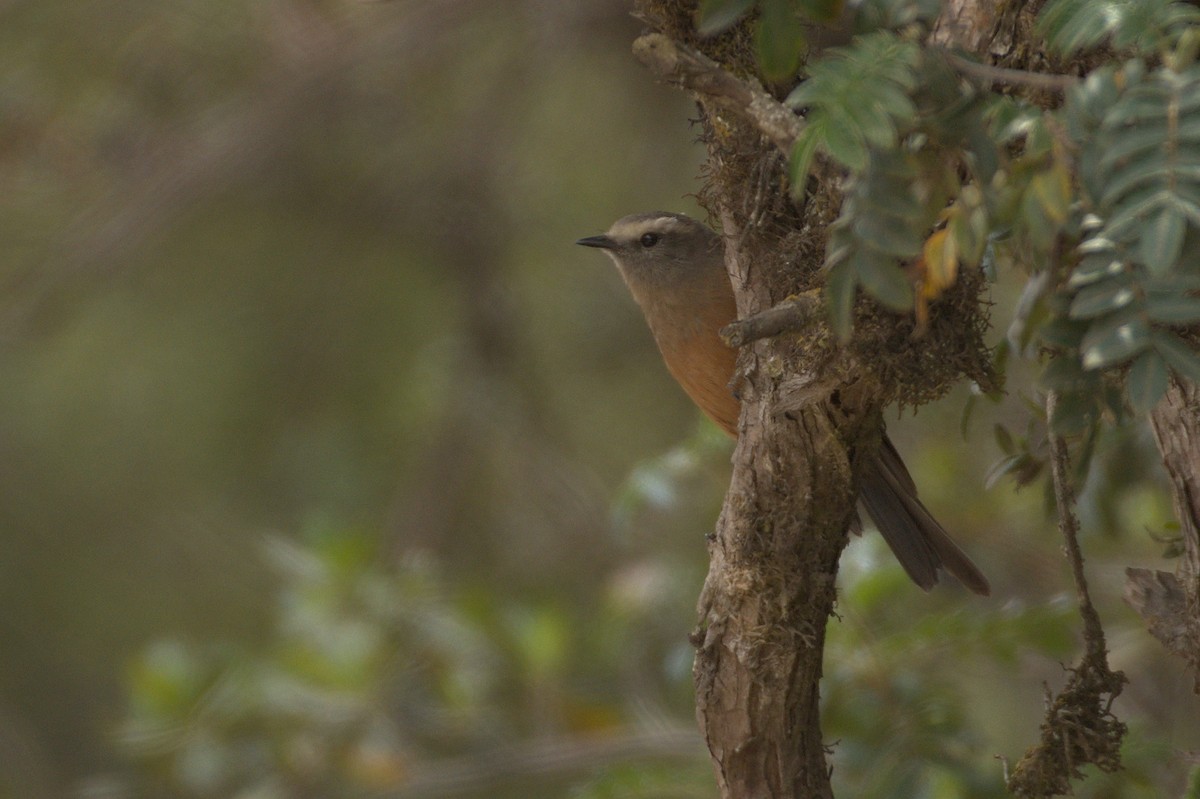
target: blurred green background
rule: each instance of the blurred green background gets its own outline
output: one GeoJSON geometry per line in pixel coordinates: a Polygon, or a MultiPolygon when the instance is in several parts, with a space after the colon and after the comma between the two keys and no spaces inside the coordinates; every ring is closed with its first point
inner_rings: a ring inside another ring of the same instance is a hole
{"type": "MultiPolygon", "coordinates": [[[[59,2],[0,1],[0,480],[0,797],[574,796],[714,797],[709,765],[691,716],[689,632],[731,451],[672,384],[608,261],[572,245],[627,212],[662,209],[694,213],[702,155],[687,98],[653,83],[628,54],[639,27],[625,1],[328,0],[59,2]]],[[[926,596],[911,586],[874,536],[851,543],[825,671],[826,721],[840,795],[863,797],[1002,797],[1002,763],[1036,740],[1045,683],[1058,688],[1078,646],[1070,586],[1041,485],[983,489],[998,421],[1022,432],[1030,367],[1015,365],[1006,401],[976,406],[965,441],[959,424],[968,390],[890,424],[928,503],[993,578],[994,596],[982,601],[951,585],[926,596]]],[[[1170,506],[1144,429],[1106,435],[1082,499],[1091,572],[1115,661],[1132,679],[1116,710],[1131,726],[1124,773],[1088,781],[1080,796],[1158,796],[1182,792],[1200,731],[1191,683],[1119,601],[1124,565],[1172,568],[1150,533],[1169,535],[1170,506]]],[[[1004,279],[994,290],[999,331],[1014,296],[1004,279]]]]}

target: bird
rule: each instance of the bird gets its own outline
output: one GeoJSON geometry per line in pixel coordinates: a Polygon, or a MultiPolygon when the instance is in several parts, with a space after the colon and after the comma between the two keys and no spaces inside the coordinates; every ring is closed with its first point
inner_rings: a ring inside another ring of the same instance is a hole
{"type": "MultiPolygon", "coordinates": [[[[734,296],[724,263],[724,239],[707,226],[685,215],[667,211],[628,215],[614,222],[606,233],[576,240],[578,245],[601,249],[611,258],[643,314],[669,373],[698,407],[729,436],[736,438],[741,404],[729,386],[734,375],[737,352],[720,341],[719,330],[738,318],[734,296]]],[[[910,579],[926,592],[939,582],[939,570],[944,569],[975,594],[989,595],[989,581],[918,498],[914,480],[885,431],[880,445],[863,466],[859,480],[859,500],[910,579]]]]}

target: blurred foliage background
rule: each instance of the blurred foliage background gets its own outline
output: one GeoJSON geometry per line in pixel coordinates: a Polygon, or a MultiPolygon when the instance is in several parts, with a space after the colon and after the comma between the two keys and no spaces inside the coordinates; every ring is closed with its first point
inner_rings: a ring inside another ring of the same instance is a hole
{"type": "MultiPolygon", "coordinates": [[[[710,766],[692,721],[689,634],[730,450],[670,382],[637,313],[608,262],[571,244],[628,212],[663,208],[693,213],[701,161],[686,97],[652,83],[627,54],[639,27],[624,0],[359,2],[351,0],[0,2],[0,370],[0,797],[168,797],[427,796],[713,797],[710,766]]],[[[963,438],[960,422],[969,391],[890,423],[929,504],[993,578],[994,596],[982,601],[951,585],[926,595],[911,586],[875,537],[853,542],[845,560],[840,622],[832,628],[824,695],[837,786],[854,797],[1002,797],[1002,762],[1036,741],[1045,683],[1057,688],[1078,644],[1070,585],[1041,485],[982,487],[989,467],[1003,456],[991,428],[1024,429],[1029,366],[1015,363],[1003,402],[976,404],[963,438]]],[[[1171,510],[1146,431],[1128,428],[1105,436],[1082,496],[1091,570],[1116,665],[1132,678],[1116,710],[1131,726],[1124,773],[1089,779],[1080,796],[1155,797],[1182,793],[1200,743],[1200,719],[1189,681],[1119,601],[1125,565],[1161,567],[1171,510]]],[[[1014,294],[1002,276],[994,291],[999,341],[1014,294]]]]}

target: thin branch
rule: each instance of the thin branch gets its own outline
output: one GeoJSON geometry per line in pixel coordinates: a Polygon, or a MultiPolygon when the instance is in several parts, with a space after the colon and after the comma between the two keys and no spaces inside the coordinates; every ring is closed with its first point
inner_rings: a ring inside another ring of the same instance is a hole
{"type": "Polygon", "coordinates": [[[759,339],[774,337],[782,333],[800,330],[810,326],[819,313],[821,305],[818,292],[811,291],[804,294],[791,297],[773,307],[725,326],[718,332],[722,340],[730,348],[739,348],[759,339]]]}
{"type": "MultiPolygon", "coordinates": [[[[1009,791],[1016,796],[1055,796],[1071,793],[1071,779],[1083,779],[1082,765],[1092,764],[1106,773],[1120,769],[1120,748],[1128,728],[1111,713],[1112,701],[1121,691],[1126,681],[1122,671],[1113,672],[1108,664],[1102,627],[1090,598],[1083,570],[1083,559],[1078,541],[1078,523],[1074,513],[1075,497],[1069,478],[1069,459],[1064,439],[1051,431],[1049,438],[1053,482],[1060,529],[1077,588],[1084,625],[1086,652],[1077,667],[1069,669],[1070,676],[1062,691],[1049,702],[1039,742],[1030,748],[1014,768],[1006,782],[1009,791]]],[[[1047,418],[1052,418],[1059,398],[1051,391],[1046,398],[1047,418]]]]}
{"type": "MultiPolygon", "coordinates": [[[[1075,500],[1074,491],[1069,478],[1069,456],[1064,439],[1051,431],[1049,438],[1049,445],[1052,476],[1060,530],[1076,587],[1089,655],[1103,655],[1105,651],[1104,632],[1097,613],[1092,603],[1084,572],[1084,561],[1078,539],[1078,521],[1074,513],[1075,500]]],[[[1046,399],[1046,410],[1047,420],[1053,418],[1058,399],[1056,392],[1049,392],[1046,399]]]]}
{"type": "Polygon", "coordinates": [[[633,46],[634,56],[660,80],[698,94],[712,104],[735,113],[750,121],[785,155],[789,155],[796,139],[804,127],[804,121],[791,110],[756,85],[738,78],[701,53],[662,34],[652,32],[636,40],[633,46]]]}
{"type": "Polygon", "coordinates": [[[971,78],[990,86],[996,83],[1021,86],[1063,94],[1080,81],[1075,76],[1037,73],[985,64],[974,61],[944,49],[942,53],[949,64],[966,77],[971,78]]]}

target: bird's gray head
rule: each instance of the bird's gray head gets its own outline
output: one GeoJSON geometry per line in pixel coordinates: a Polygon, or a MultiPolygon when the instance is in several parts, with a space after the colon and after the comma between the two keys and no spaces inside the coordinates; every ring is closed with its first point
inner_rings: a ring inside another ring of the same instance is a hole
{"type": "Polygon", "coordinates": [[[722,243],[720,237],[706,226],[685,215],[667,212],[654,212],[627,216],[617,220],[605,234],[579,239],[576,244],[603,249],[613,259],[628,282],[671,282],[694,276],[699,272],[719,269],[723,274],[722,243]]]}

